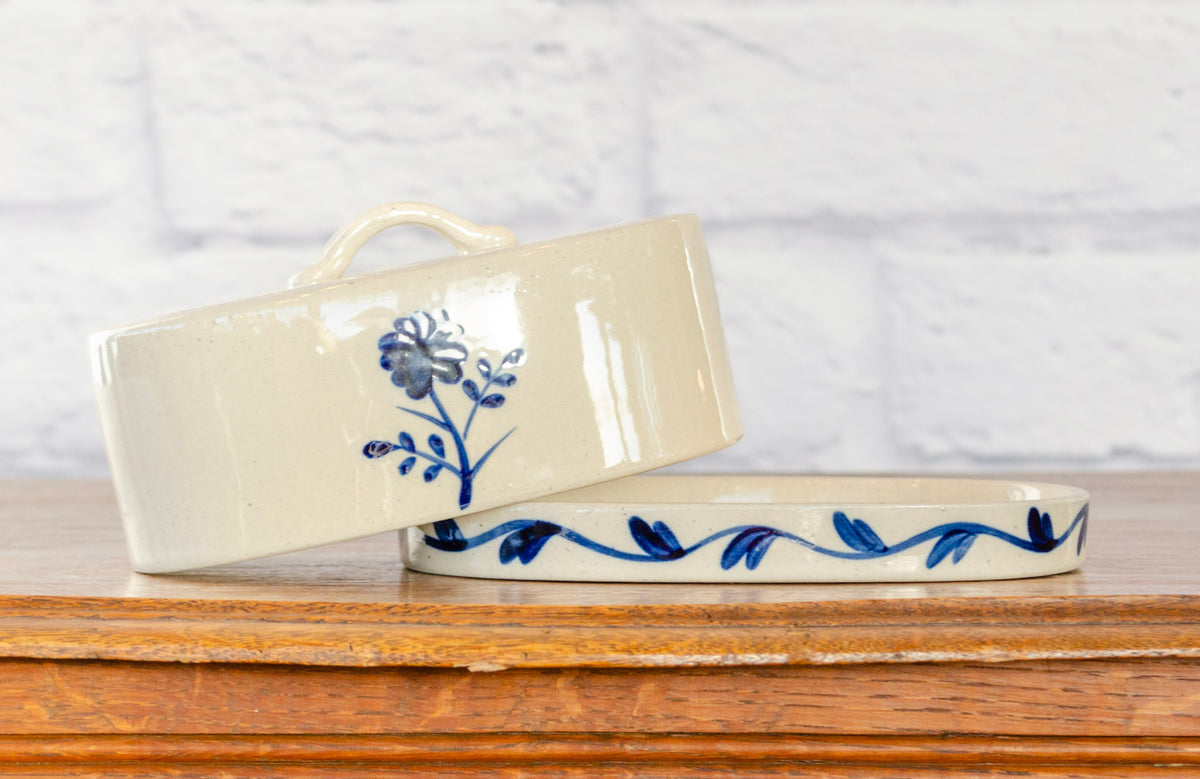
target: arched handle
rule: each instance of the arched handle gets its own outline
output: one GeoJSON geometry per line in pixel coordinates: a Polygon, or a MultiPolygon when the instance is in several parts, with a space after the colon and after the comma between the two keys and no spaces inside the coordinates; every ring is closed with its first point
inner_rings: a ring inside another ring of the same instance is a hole
{"type": "Polygon", "coordinates": [[[340,278],[357,252],[369,239],[385,229],[402,224],[418,224],[432,229],[442,235],[462,254],[514,245],[517,239],[508,228],[496,225],[481,227],[439,207],[419,202],[401,202],[381,206],[364,213],[341,228],[326,245],[319,261],[292,277],[288,287],[295,288],[340,278]]]}

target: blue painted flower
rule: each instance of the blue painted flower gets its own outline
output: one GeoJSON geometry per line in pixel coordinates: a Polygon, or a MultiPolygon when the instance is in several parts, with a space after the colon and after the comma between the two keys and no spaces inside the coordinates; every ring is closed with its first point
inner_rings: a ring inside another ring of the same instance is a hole
{"type": "Polygon", "coordinates": [[[447,315],[443,310],[441,322],[429,313],[419,311],[394,321],[394,331],[381,336],[378,345],[381,351],[380,366],[391,373],[392,383],[405,389],[409,397],[415,400],[423,398],[431,391],[433,378],[449,384],[456,384],[462,377],[462,364],[468,356],[467,348],[456,340],[462,333],[462,328],[449,322],[447,315]]]}

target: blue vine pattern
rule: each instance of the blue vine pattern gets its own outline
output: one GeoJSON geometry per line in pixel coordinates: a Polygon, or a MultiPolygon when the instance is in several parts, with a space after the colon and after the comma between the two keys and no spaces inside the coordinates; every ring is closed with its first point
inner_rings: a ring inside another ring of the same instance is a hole
{"type": "Polygon", "coordinates": [[[427,435],[427,451],[421,448],[412,434],[403,429],[394,441],[372,440],[363,447],[362,454],[369,459],[382,458],[396,451],[405,454],[397,468],[401,476],[408,476],[420,458],[430,463],[423,471],[424,483],[433,482],[445,470],[459,479],[459,509],[466,509],[472,501],[474,480],[495,451],[517,428],[512,428],[472,462],[467,446],[467,438],[479,409],[498,409],[504,405],[507,396],[500,390],[511,388],[518,379],[511,371],[523,364],[525,352],[518,348],[509,352],[495,369],[486,358],[480,357],[475,364],[481,384],[472,379],[463,380],[462,365],[470,354],[461,342],[462,328],[450,322],[448,314],[442,309],[439,318],[421,310],[394,320],[393,330],[379,338],[380,366],[391,373],[392,384],[403,389],[412,401],[430,399],[436,415],[405,406],[396,407],[450,436],[455,461],[449,460],[445,438],[437,432],[427,435]],[[472,405],[461,430],[447,411],[434,386],[434,379],[444,384],[459,385],[472,405]]]}
{"type": "Polygon", "coordinates": [[[866,521],[848,517],[843,511],[836,511],[832,518],[834,528],[847,549],[832,549],[785,531],[760,525],[744,525],[721,530],[687,547],[683,546],[666,523],[658,520],[652,524],[637,516],[630,516],[627,529],[641,552],[624,551],[595,541],[571,529],[549,521],[532,519],[511,520],[471,538],[465,536],[454,519],[434,522],[434,536],[425,535],[426,545],[442,551],[458,553],[482,546],[500,537],[499,558],[503,565],[518,559],[523,565],[532,562],[550,539],[556,536],[608,557],[633,562],[661,563],[681,559],[711,544],[732,536],[721,555],[720,568],[728,571],[743,562],[748,570],[757,569],[775,540],[786,540],[821,555],[847,560],[871,560],[890,556],[934,540],[925,562],[926,568],[932,569],[949,557],[953,566],[963,560],[979,536],[990,536],[1032,553],[1043,554],[1055,550],[1076,533],[1075,553],[1081,555],[1086,541],[1089,507],[1086,503],[1061,536],[1055,536],[1051,515],[1031,506],[1027,518],[1027,539],[988,525],[969,522],[945,523],[921,532],[895,544],[886,544],[866,521]]]}

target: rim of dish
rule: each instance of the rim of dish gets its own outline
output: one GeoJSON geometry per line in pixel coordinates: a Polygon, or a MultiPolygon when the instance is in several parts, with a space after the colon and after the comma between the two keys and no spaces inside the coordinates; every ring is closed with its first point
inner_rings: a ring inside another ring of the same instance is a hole
{"type": "Polygon", "coordinates": [[[593,511],[607,507],[645,505],[660,508],[674,506],[717,508],[736,506],[754,507],[829,508],[845,509],[852,506],[883,508],[930,509],[1005,506],[1035,502],[1089,500],[1090,494],[1081,488],[1055,483],[1035,481],[915,476],[773,475],[751,474],[666,474],[630,476],[524,501],[512,506],[488,511],[501,511],[523,505],[574,507],[593,511]],[[815,493],[812,500],[803,500],[801,494],[806,487],[815,493]],[[963,492],[977,491],[979,496],[976,500],[963,492]],[[938,499],[938,492],[948,493],[948,499],[938,499]],[[887,489],[899,494],[886,495],[887,489]]]}

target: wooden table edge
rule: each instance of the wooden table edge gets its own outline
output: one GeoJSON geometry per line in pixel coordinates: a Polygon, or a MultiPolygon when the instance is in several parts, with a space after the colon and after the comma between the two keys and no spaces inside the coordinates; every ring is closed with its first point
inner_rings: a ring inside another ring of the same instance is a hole
{"type": "Polygon", "coordinates": [[[936,662],[992,662],[1200,656],[1200,600],[1191,596],[1156,596],[866,601],[773,604],[584,606],[319,603],[0,596],[0,657],[68,660],[86,659],[199,663],[258,663],[363,667],[400,666],[462,668],[487,672],[512,668],[753,666],[936,662]]]}

